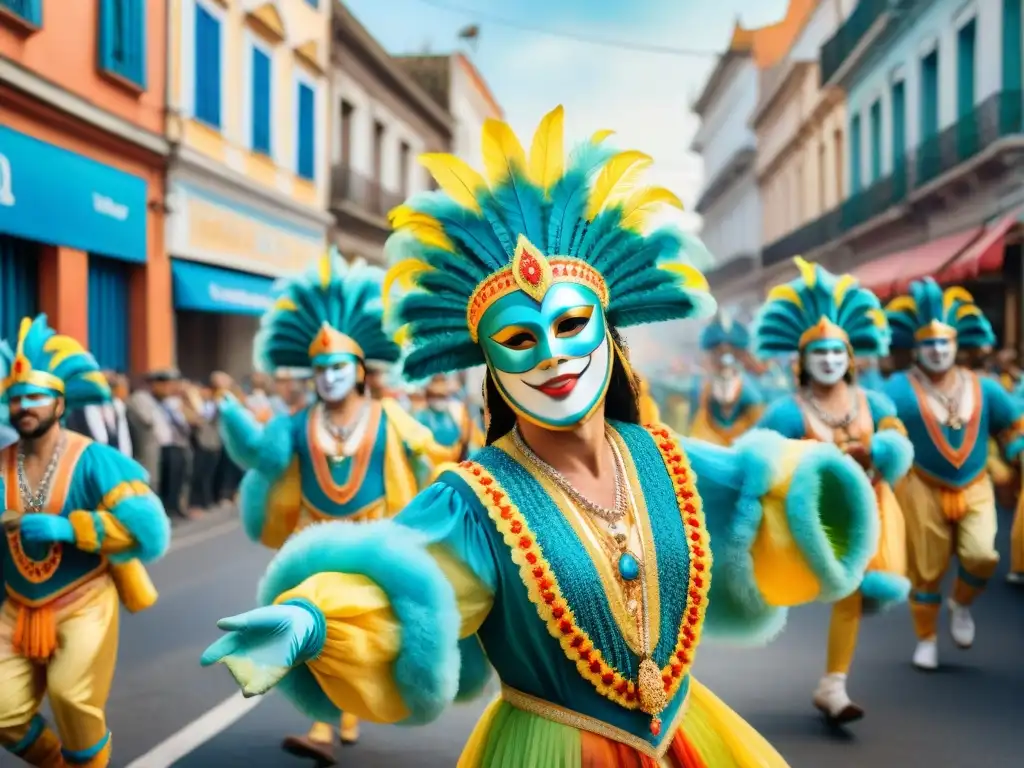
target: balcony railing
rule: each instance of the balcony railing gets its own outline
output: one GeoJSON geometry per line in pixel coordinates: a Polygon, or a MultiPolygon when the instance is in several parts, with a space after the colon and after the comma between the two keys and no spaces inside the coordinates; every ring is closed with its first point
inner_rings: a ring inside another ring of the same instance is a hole
{"type": "Polygon", "coordinates": [[[389,211],[401,204],[405,200],[405,195],[385,189],[379,181],[368,178],[345,164],[337,164],[332,169],[332,179],[331,196],[333,201],[344,201],[352,204],[367,213],[380,217],[386,217],[389,211]]]}
{"type": "Polygon", "coordinates": [[[973,157],[1000,138],[1013,135],[1024,135],[1024,92],[1016,90],[997,93],[978,106],[972,113],[939,134],[924,141],[913,154],[898,159],[892,173],[846,199],[840,206],[766,246],[762,253],[763,267],[769,267],[795,256],[819,248],[903,202],[912,190],[918,189],[973,157]]]}
{"type": "Polygon", "coordinates": [[[890,9],[890,0],[859,0],[855,9],[830,39],[822,46],[820,54],[820,64],[821,82],[826,83],[833,77],[881,15],[890,9]]]}

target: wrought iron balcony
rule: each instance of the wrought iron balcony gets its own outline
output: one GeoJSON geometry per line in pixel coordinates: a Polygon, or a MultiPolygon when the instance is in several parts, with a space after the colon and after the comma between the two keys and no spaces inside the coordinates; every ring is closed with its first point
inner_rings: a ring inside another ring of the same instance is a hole
{"type": "Polygon", "coordinates": [[[861,41],[880,17],[890,10],[891,0],[859,0],[857,6],[832,37],[822,46],[820,54],[820,66],[821,80],[823,84],[829,82],[855,50],[861,41]]]}
{"type": "Polygon", "coordinates": [[[369,214],[382,218],[387,216],[388,212],[402,203],[406,195],[386,189],[378,180],[366,177],[345,164],[337,164],[332,168],[331,183],[331,203],[346,202],[369,214]]]}
{"type": "Polygon", "coordinates": [[[769,244],[762,252],[762,265],[767,268],[791,258],[813,250],[839,237],[842,231],[842,207],[830,211],[800,228],[769,244]]]}

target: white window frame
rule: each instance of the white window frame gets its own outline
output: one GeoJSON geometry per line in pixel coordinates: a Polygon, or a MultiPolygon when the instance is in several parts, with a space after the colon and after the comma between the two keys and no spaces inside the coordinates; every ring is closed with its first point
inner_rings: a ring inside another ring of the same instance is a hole
{"type": "Polygon", "coordinates": [[[195,100],[195,40],[196,8],[200,7],[218,20],[221,68],[220,77],[220,121],[219,132],[224,133],[227,120],[226,107],[226,26],[228,19],[224,8],[218,3],[211,0],[185,0],[182,6],[180,52],[181,70],[182,106],[183,117],[195,118],[196,105],[195,100]]]}
{"type": "Polygon", "coordinates": [[[956,10],[953,15],[953,25],[957,35],[969,22],[978,20],[978,3],[974,0],[970,0],[956,10]]]}
{"type": "Polygon", "coordinates": [[[321,81],[296,64],[293,80],[293,123],[295,127],[290,155],[286,166],[295,176],[299,177],[298,160],[298,151],[300,104],[299,94],[301,85],[307,86],[313,91],[314,105],[314,160],[313,179],[302,178],[315,184],[319,184],[323,176],[322,161],[324,156],[326,135],[322,129],[328,121],[322,119],[326,105],[323,102],[325,92],[321,81]]]}
{"type": "Polygon", "coordinates": [[[254,79],[252,64],[254,50],[258,50],[267,56],[270,62],[270,104],[271,140],[268,154],[258,153],[275,161],[276,132],[274,122],[275,108],[278,97],[276,85],[276,72],[275,47],[246,28],[244,34],[243,59],[242,66],[244,87],[242,101],[242,126],[244,147],[254,153],[252,116],[254,79]]]}

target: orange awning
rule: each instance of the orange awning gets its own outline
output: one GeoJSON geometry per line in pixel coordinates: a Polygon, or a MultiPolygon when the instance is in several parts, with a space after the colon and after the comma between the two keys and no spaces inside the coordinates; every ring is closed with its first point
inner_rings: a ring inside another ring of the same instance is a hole
{"type": "Polygon", "coordinates": [[[945,265],[978,240],[985,229],[982,225],[928,242],[907,250],[891,254],[858,267],[851,272],[863,286],[871,290],[884,300],[907,291],[911,282],[927,276],[934,276],[945,265]]]}
{"type": "Polygon", "coordinates": [[[954,285],[976,278],[980,275],[1001,271],[1004,261],[1006,236],[1010,229],[1021,220],[1024,209],[1019,209],[989,225],[982,236],[949,264],[936,276],[937,281],[945,285],[954,285]]]}

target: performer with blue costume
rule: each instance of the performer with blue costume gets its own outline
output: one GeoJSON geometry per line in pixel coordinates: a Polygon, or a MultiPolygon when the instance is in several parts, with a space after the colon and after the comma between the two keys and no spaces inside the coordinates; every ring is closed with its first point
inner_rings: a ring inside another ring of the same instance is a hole
{"type": "Polygon", "coordinates": [[[751,341],[748,328],[721,312],[703,330],[700,340],[701,348],[706,354],[708,375],[691,397],[691,415],[690,437],[727,447],[757,423],[763,411],[764,403],[761,393],[745,370],[740,359],[746,353],[751,341]]]}
{"type": "Polygon", "coordinates": [[[0,346],[0,364],[4,368],[3,393],[20,440],[0,453],[0,495],[3,499],[4,541],[0,566],[6,597],[0,610],[0,744],[32,766],[105,768],[110,762],[112,743],[104,712],[114,674],[117,656],[120,603],[133,613],[154,605],[157,595],[141,563],[161,557],[169,547],[170,527],[165,511],[151,489],[145,469],[119,451],[61,427],[60,420],[68,410],[109,401],[112,392],[96,361],[76,340],[54,333],[42,316],[22,319],[15,352],[5,343],[0,346]],[[57,727],[54,733],[39,710],[47,697],[57,727]]]}
{"type": "Polygon", "coordinates": [[[437,443],[450,451],[449,461],[462,461],[485,443],[485,437],[479,426],[473,417],[466,402],[458,400],[455,396],[453,384],[446,375],[436,375],[426,385],[427,408],[419,412],[416,416],[418,421],[429,429],[437,443]]]}
{"type": "Polygon", "coordinates": [[[759,425],[792,439],[833,443],[861,464],[873,484],[877,501],[880,534],[868,571],[858,590],[833,605],[829,634],[826,670],[813,696],[814,705],[832,722],[843,724],[862,718],[864,710],[849,699],[846,684],[856,647],[861,615],[905,601],[910,587],[906,572],[904,520],[892,488],[910,469],[914,451],[888,397],[860,386],[853,374],[855,357],[887,355],[890,332],[877,297],[849,275],[838,277],[797,257],[798,279],[772,289],[759,315],[755,331],[757,354],[763,357],[797,354],[800,392],[771,403],[759,425]]]}
{"type": "MultiPolygon", "coordinates": [[[[336,251],[325,255],[307,273],[281,283],[282,294],[263,318],[255,343],[256,369],[312,368],[318,401],[292,415],[277,416],[263,428],[235,398],[224,397],[221,407],[221,427],[226,448],[235,462],[247,471],[240,489],[240,512],[244,530],[250,539],[277,550],[292,534],[314,523],[335,520],[359,523],[391,517],[405,507],[418,491],[419,464],[437,460],[442,452],[427,430],[390,398],[372,401],[365,388],[366,363],[397,362],[401,350],[382,328],[382,271],[358,261],[349,267],[336,251]]],[[[317,722],[306,736],[289,736],[283,746],[290,752],[332,763],[335,758],[335,731],[328,722],[317,722]]],[[[358,739],[358,720],[346,711],[341,728],[342,742],[353,743],[358,739]]]]}
{"type": "Polygon", "coordinates": [[[997,437],[1008,462],[1018,463],[1024,443],[1022,433],[1024,406],[1005,391],[998,381],[955,365],[958,349],[972,350],[995,343],[992,327],[969,293],[959,286],[942,290],[932,278],[912,283],[909,294],[894,299],[886,309],[893,335],[892,347],[914,351],[916,365],[889,378],[886,389],[907,429],[915,453],[913,470],[896,491],[906,519],[909,575],[912,583],[911,606],[918,643],[912,660],[917,667],[932,670],[938,666],[937,627],[942,598],[940,585],[954,552],[959,562],[956,583],[948,604],[951,614],[950,632],[957,647],[967,649],[974,643],[975,626],[970,607],[996,570],[999,558],[995,545],[997,519],[993,485],[987,470],[989,436],[997,437]]]}
{"type": "Polygon", "coordinates": [[[411,379],[487,363],[488,447],[444,474],[392,521],[356,526],[328,524],[298,534],[279,551],[260,586],[259,609],[218,623],[228,633],[205,651],[202,664],[224,663],[248,696],[278,687],[303,711],[325,718],[345,709],[378,722],[412,725],[432,721],[458,696],[477,691],[486,671],[479,644],[502,680],[502,696],[486,710],[460,760],[462,768],[669,765],[691,768],[768,768],[786,763],[763,738],[689,674],[695,651],[704,632],[753,641],[770,639],[783,627],[787,605],[842,598],[859,584],[878,535],[870,486],[859,468],[832,446],[790,441],[768,431],[748,433],[732,450],[679,439],[661,425],[639,426],[636,388],[617,328],[704,315],[715,308],[703,276],[678,258],[694,245],[671,228],[645,234],[647,215],[657,202],[678,202],[669,191],[632,184],[651,159],[640,152],[609,150],[601,132],[563,159],[563,113],[560,106],[543,119],[528,155],[506,124],[487,120],[482,141],[488,179],[452,155],[423,157],[442,190],[415,196],[396,214],[396,238],[406,259],[391,269],[411,276],[413,286],[395,308],[409,347],[402,366],[411,379]]]}

